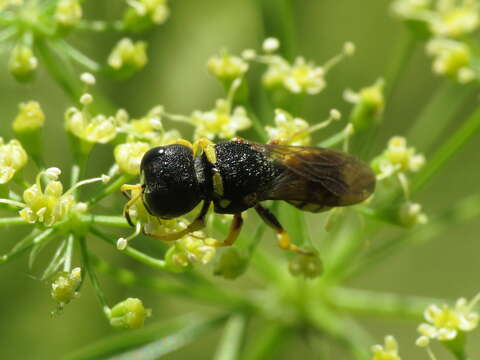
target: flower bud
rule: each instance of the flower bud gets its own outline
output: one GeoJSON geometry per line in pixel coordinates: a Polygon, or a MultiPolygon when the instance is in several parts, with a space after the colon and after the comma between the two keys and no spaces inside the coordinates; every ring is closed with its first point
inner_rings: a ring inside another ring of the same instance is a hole
{"type": "Polygon", "coordinates": [[[14,130],[17,134],[20,133],[31,132],[42,128],[45,120],[45,116],[41,108],[39,103],[35,101],[30,101],[26,103],[20,103],[19,107],[19,111],[12,125],[14,130]]]}
{"type": "Polygon", "coordinates": [[[122,38],[115,46],[111,52],[107,60],[108,64],[116,76],[123,78],[125,78],[130,76],[141,69],[146,65],[148,60],[146,52],[147,45],[146,42],[140,41],[134,42],[128,38],[122,38]]]}
{"type": "Polygon", "coordinates": [[[77,291],[80,285],[82,279],[81,274],[81,268],[74,268],[70,273],[64,272],[60,272],[55,275],[53,280],[51,284],[51,296],[54,301],[58,303],[61,308],[66,304],[67,304],[77,296],[77,291]]]}
{"type": "Polygon", "coordinates": [[[82,16],[82,8],[79,0],[60,0],[57,4],[54,17],[57,23],[62,26],[67,27],[71,27],[77,24],[81,20],[82,16]]]}
{"type": "Polygon", "coordinates": [[[22,169],[26,164],[28,159],[27,154],[22,145],[18,140],[11,140],[9,143],[5,144],[3,138],[0,137],[0,184],[4,184],[10,181],[18,170],[22,169]]]}
{"type": "Polygon", "coordinates": [[[289,272],[294,276],[301,276],[312,279],[318,277],[323,273],[323,264],[319,256],[315,254],[313,255],[307,255],[299,254],[290,260],[289,265],[289,272]]]}
{"type": "Polygon", "coordinates": [[[242,58],[230,55],[228,52],[223,52],[222,54],[211,57],[208,61],[207,66],[209,72],[216,77],[221,80],[227,81],[231,81],[242,76],[246,73],[249,67],[248,64],[242,58]]]}
{"type": "Polygon", "coordinates": [[[378,80],[374,85],[363,88],[357,93],[347,90],[344,95],[346,100],[354,103],[355,105],[351,114],[351,122],[353,125],[355,131],[361,131],[377,123],[385,107],[385,101],[383,91],[384,84],[383,80],[378,80]]]}
{"type": "Polygon", "coordinates": [[[235,279],[244,274],[247,268],[248,263],[248,259],[243,255],[242,255],[238,249],[233,247],[228,248],[223,250],[217,259],[214,265],[213,274],[217,276],[221,276],[227,279],[235,279]]]}
{"type": "Polygon", "coordinates": [[[413,227],[418,224],[425,224],[428,222],[428,218],[426,214],[422,212],[422,207],[419,203],[406,202],[400,207],[399,214],[399,220],[402,225],[406,227],[413,227]]]}
{"type": "Polygon", "coordinates": [[[116,162],[119,166],[122,171],[128,174],[134,175],[138,175],[140,171],[140,164],[144,154],[149,150],[151,146],[147,143],[143,142],[135,142],[122,144],[116,146],[114,152],[114,157],[116,162]]]}
{"type": "Polygon", "coordinates": [[[156,25],[162,24],[166,21],[169,15],[169,9],[167,4],[167,0],[130,0],[128,2],[129,8],[124,12],[123,22],[125,29],[135,32],[140,32],[145,31],[156,25]]]}
{"type": "Polygon", "coordinates": [[[13,49],[10,55],[9,64],[9,69],[13,76],[20,82],[27,82],[33,79],[36,69],[38,65],[38,59],[35,57],[31,47],[23,44],[17,44],[13,49]]]}
{"type": "Polygon", "coordinates": [[[131,329],[135,329],[143,327],[145,319],[151,316],[151,310],[145,308],[141,300],[136,298],[127,298],[127,299],[115,305],[110,311],[108,315],[111,324],[114,328],[131,329]]]}

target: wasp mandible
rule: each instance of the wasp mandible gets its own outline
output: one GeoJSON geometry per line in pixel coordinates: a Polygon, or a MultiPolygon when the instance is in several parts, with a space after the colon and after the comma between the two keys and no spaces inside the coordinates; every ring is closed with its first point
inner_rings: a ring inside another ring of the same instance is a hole
{"type": "Polygon", "coordinates": [[[200,212],[193,222],[184,230],[166,235],[146,234],[165,241],[176,240],[189,233],[199,230],[205,226],[205,218],[213,201],[215,213],[234,215],[227,238],[223,241],[214,241],[207,244],[213,246],[231,246],[235,241],[243,225],[242,212],[253,207],[262,219],[276,231],[280,248],[303,253],[307,252],[293,244],[285,230],[273,214],[260,203],[266,200],[284,200],[303,211],[320,212],[335,207],[352,205],[362,202],[372,194],[375,188],[376,178],[369,166],[352,155],[337,150],[315,147],[289,146],[272,143],[262,144],[237,138],[230,141],[214,143],[204,138],[192,144],[185,140],[181,140],[174,144],[152,148],[143,157],[140,167],[141,185],[123,185],[121,191],[139,190],[139,196],[131,199],[124,207],[124,214],[131,225],[129,209],[140,197],[149,214],[164,219],[171,219],[188,213],[203,201],[200,212]]]}

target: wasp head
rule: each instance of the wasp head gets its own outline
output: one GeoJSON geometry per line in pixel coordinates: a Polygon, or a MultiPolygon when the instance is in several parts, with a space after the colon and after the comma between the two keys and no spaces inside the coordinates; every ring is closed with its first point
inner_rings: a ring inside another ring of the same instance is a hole
{"type": "Polygon", "coordinates": [[[157,147],[151,149],[143,156],[140,167],[142,182],[144,186],[143,201],[150,214],[165,219],[178,217],[191,211],[202,199],[201,189],[195,171],[195,163],[192,149],[186,146],[177,144],[157,147]]]}

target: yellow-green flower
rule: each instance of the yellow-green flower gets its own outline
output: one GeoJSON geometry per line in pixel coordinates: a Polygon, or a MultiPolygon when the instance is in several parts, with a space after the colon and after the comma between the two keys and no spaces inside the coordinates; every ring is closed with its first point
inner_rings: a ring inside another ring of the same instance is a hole
{"type": "Polygon", "coordinates": [[[268,62],[267,60],[268,67],[266,71],[263,76],[263,82],[264,86],[268,88],[272,88],[278,86],[283,86],[285,80],[289,73],[291,68],[289,63],[284,59],[280,56],[276,55],[268,56],[268,62]]]}
{"type": "Polygon", "coordinates": [[[435,13],[433,17],[430,21],[430,26],[431,30],[435,35],[449,37],[459,37],[473,32],[480,26],[480,4],[475,0],[466,0],[462,1],[452,0],[444,0],[442,1],[438,1],[435,13]]]}
{"type": "Polygon", "coordinates": [[[117,304],[109,311],[108,315],[110,322],[111,326],[116,328],[131,329],[136,329],[142,327],[144,324],[145,319],[151,316],[151,310],[144,307],[143,303],[140,299],[136,298],[127,298],[127,299],[117,304]]]}
{"type": "Polygon", "coordinates": [[[408,227],[412,227],[418,224],[425,224],[428,222],[428,218],[426,214],[422,210],[422,208],[420,204],[407,201],[400,207],[399,216],[400,223],[404,226],[408,227]]]}
{"type": "Polygon", "coordinates": [[[266,126],[266,129],[269,139],[278,143],[299,146],[305,146],[310,144],[310,138],[308,130],[309,126],[308,122],[300,118],[294,117],[287,112],[280,109],[275,109],[275,127],[266,126]]]}
{"type": "Polygon", "coordinates": [[[57,4],[54,17],[57,22],[58,23],[64,26],[72,26],[77,24],[81,20],[82,16],[82,8],[79,0],[60,0],[57,4]]]}
{"type": "Polygon", "coordinates": [[[355,106],[352,111],[351,120],[355,130],[362,130],[376,123],[385,109],[385,100],[383,91],[384,85],[384,81],[380,79],[370,86],[361,89],[357,92],[347,89],[344,94],[345,100],[355,104],[355,106]]]}
{"type": "Polygon", "coordinates": [[[135,15],[139,18],[147,17],[151,22],[155,24],[159,24],[163,23],[167,19],[169,14],[169,10],[167,0],[127,0],[129,7],[133,10],[135,15]]]}
{"type": "Polygon", "coordinates": [[[203,233],[197,231],[196,233],[184,236],[184,237],[176,241],[174,246],[169,249],[166,255],[166,262],[171,268],[180,270],[187,267],[192,264],[199,263],[204,265],[213,260],[216,252],[216,248],[205,243],[210,239],[204,239],[203,233]]]}
{"type": "Polygon", "coordinates": [[[456,338],[459,333],[472,331],[478,326],[479,320],[479,314],[473,310],[479,299],[478,295],[475,299],[470,302],[463,298],[459,298],[453,308],[446,304],[441,307],[433,304],[428,306],[424,313],[425,323],[420,324],[418,330],[421,335],[417,342],[424,346],[428,344],[428,340],[435,339],[442,341],[450,341],[456,338]]]}
{"type": "Polygon", "coordinates": [[[287,75],[283,81],[285,87],[293,93],[304,93],[312,95],[318,93],[323,90],[326,85],[326,82],[324,78],[325,70],[321,67],[316,65],[311,62],[307,63],[303,57],[297,57],[295,60],[287,75]]]}
{"type": "Polygon", "coordinates": [[[68,215],[74,204],[74,196],[71,194],[63,194],[63,186],[61,182],[57,181],[49,181],[43,190],[39,180],[37,183],[26,189],[23,193],[23,199],[25,203],[25,207],[19,212],[20,216],[30,223],[40,222],[47,226],[51,226],[57,222],[62,220],[68,215]]]}
{"type": "Polygon", "coordinates": [[[140,164],[144,154],[148,151],[151,147],[149,143],[141,142],[132,142],[121,144],[116,146],[114,152],[114,157],[116,162],[119,166],[122,171],[128,174],[134,175],[138,175],[140,171],[140,164]]]}
{"type": "Polygon", "coordinates": [[[79,287],[82,280],[81,272],[81,268],[74,268],[70,273],[66,272],[60,272],[56,274],[51,284],[51,295],[52,299],[56,302],[62,307],[67,304],[72,300],[78,295],[77,291],[79,287]]]}
{"type": "Polygon", "coordinates": [[[372,346],[371,351],[372,349],[373,355],[372,360],[401,360],[398,351],[398,344],[393,336],[390,335],[385,337],[384,345],[376,345],[372,346]]]}
{"type": "Polygon", "coordinates": [[[471,81],[477,77],[476,73],[471,67],[471,50],[467,44],[459,41],[445,38],[436,38],[431,40],[427,44],[427,53],[434,57],[433,66],[433,71],[437,74],[451,76],[455,78],[462,83],[465,83],[471,81]]]}
{"type": "Polygon", "coordinates": [[[130,38],[123,38],[114,47],[109,56],[107,61],[109,66],[116,71],[120,71],[122,70],[129,74],[139,70],[147,64],[148,60],[146,52],[147,44],[143,41],[138,41],[134,43],[130,38]]]}
{"type": "Polygon", "coordinates": [[[114,139],[117,134],[117,119],[111,116],[107,117],[101,114],[91,118],[87,112],[78,109],[74,107],[68,109],[65,115],[66,123],[66,128],[74,135],[81,139],[91,143],[99,143],[104,144],[114,139]]]}
{"type": "Polygon", "coordinates": [[[394,136],[389,140],[387,148],[383,153],[372,161],[372,167],[379,176],[381,178],[385,178],[399,172],[417,172],[425,163],[425,157],[421,154],[417,154],[415,148],[411,147],[407,147],[407,142],[404,137],[394,136]]]}
{"type": "Polygon", "coordinates": [[[248,128],[251,126],[251,122],[244,107],[238,106],[231,111],[230,103],[227,100],[221,99],[216,101],[216,106],[214,110],[206,112],[195,111],[191,117],[191,121],[196,128],[194,135],[195,139],[204,138],[213,139],[216,137],[223,139],[229,139],[235,136],[237,132],[248,128]]]}
{"type": "Polygon", "coordinates": [[[41,108],[39,103],[35,101],[30,101],[26,103],[20,103],[19,107],[19,111],[12,125],[15,132],[19,133],[35,131],[43,126],[45,120],[45,116],[41,108]]]}
{"type": "Polygon", "coordinates": [[[245,62],[242,58],[235,56],[230,55],[227,51],[220,54],[215,56],[214,56],[209,59],[207,64],[208,70],[211,74],[222,80],[232,80],[239,77],[243,76],[247,72],[249,67],[247,62],[245,62]]]}
{"type": "Polygon", "coordinates": [[[2,137],[0,137],[0,184],[4,184],[8,182],[12,179],[16,172],[23,168],[27,162],[28,159],[27,154],[22,145],[18,140],[12,140],[5,145],[4,141],[2,137]]]}
{"type": "Polygon", "coordinates": [[[38,65],[38,60],[35,56],[31,47],[24,44],[17,44],[13,49],[10,55],[9,64],[9,70],[15,77],[19,81],[29,81],[33,76],[38,65]]]}

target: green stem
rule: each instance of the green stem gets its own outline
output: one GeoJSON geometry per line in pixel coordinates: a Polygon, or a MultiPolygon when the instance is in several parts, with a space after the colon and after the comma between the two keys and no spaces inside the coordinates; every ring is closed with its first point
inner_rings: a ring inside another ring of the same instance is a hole
{"type": "MultiPolygon", "coordinates": [[[[150,256],[129,246],[127,246],[122,252],[128,256],[132,257],[136,260],[154,268],[165,270],[167,266],[164,260],[157,259],[150,256]]],[[[94,227],[89,230],[99,238],[116,247],[117,240],[113,238],[102,232],[94,227]]]]}
{"type": "Polygon", "coordinates": [[[371,250],[365,255],[360,263],[353,264],[348,271],[350,275],[358,276],[361,273],[370,268],[384,259],[389,255],[393,253],[397,253],[400,249],[415,245],[423,244],[436,238],[449,229],[456,225],[462,224],[473,219],[480,217],[480,194],[475,194],[462,200],[452,208],[450,208],[438,217],[434,218],[426,225],[418,226],[416,229],[409,231],[408,235],[402,234],[384,242],[371,250]]]}
{"type": "Polygon", "coordinates": [[[108,186],[104,188],[91,199],[88,202],[89,206],[91,206],[97,203],[104,198],[113,193],[119,191],[120,187],[124,184],[130,181],[133,177],[133,176],[125,174],[123,174],[114,181],[110,183],[109,184],[108,186]]]}
{"type": "Polygon", "coordinates": [[[43,242],[47,241],[57,234],[56,229],[51,228],[41,231],[35,228],[33,231],[19,242],[16,245],[9,253],[0,256],[0,264],[6,263],[22,254],[29,249],[34,246],[40,246],[43,242]]]}
{"type": "Polygon", "coordinates": [[[409,318],[419,320],[423,318],[423,314],[428,305],[433,304],[444,303],[445,301],[437,299],[412,296],[404,296],[391,293],[382,293],[365,290],[350,289],[338,287],[328,290],[326,297],[331,305],[343,311],[358,315],[374,315],[384,317],[388,317],[409,318]]]}
{"type": "Polygon", "coordinates": [[[79,80],[74,75],[74,70],[67,64],[58,60],[54,54],[54,52],[46,41],[42,40],[37,40],[35,44],[37,52],[41,58],[43,64],[52,77],[68,95],[73,101],[77,102],[81,93],[81,88],[79,80]]]}
{"type": "Polygon", "coordinates": [[[88,215],[79,215],[82,222],[91,226],[96,225],[108,226],[117,227],[129,228],[130,226],[126,220],[123,216],[119,216],[99,215],[90,214],[88,215]]]}
{"type": "Polygon", "coordinates": [[[447,79],[432,97],[427,105],[413,123],[407,134],[408,141],[423,151],[429,151],[438,138],[462,108],[466,100],[478,90],[478,85],[460,85],[447,79]]]}
{"type": "Polygon", "coordinates": [[[390,104],[395,90],[398,86],[400,80],[407,69],[408,65],[416,47],[416,40],[414,34],[407,29],[403,29],[400,40],[396,42],[396,47],[391,55],[387,71],[385,76],[386,80],[385,89],[386,100],[387,104],[390,104]]]}
{"type": "Polygon", "coordinates": [[[306,316],[311,326],[321,334],[325,334],[331,337],[337,341],[351,353],[356,360],[368,360],[372,358],[368,350],[368,345],[373,344],[367,333],[355,322],[349,318],[341,317],[323,304],[314,298],[309,298],[310,303],[305,306],[307,311],[306,316]]]}
{"type": "Polygon", "coordinates": [[[443,167],[447,161],[465,145],[480,129],[480,110],[477,110],[474,114],[470,116],[464,124],[443,144],[439,148],[428,162],[424,168],[414,180],[411,189],[412,193],[418,191],[422,188],[432,179],[433,175],[443,167]]]}
{"type": "Polygon", "coordinates": [[[2,217],[4,218],[0,218],[0,227],[14,226],[21,225],[30,225],[29,223],[25,221],[26,220],[21,217],[2,217]]]}
{"type": "Polygon", "coordinates": [[[198,300],[210,304],[237,310],[240,309],[252,309],[255,305],[243,297],[235,295],[230,292],[225,292],[216,287],[208,286],[203,283],[199,284],[193,283],[184,284],[173,281],[164,277],[154,277],[143,274],[141,275],[126,269],[114,267],[109,263],[96,257],[93,258],[97,270],[111,277],[120,284],[131,287],[142,287],[168,294],[184,298],[188,300],[198,300]]]}
{"type": "Polygon", "coordinates": [[[245,340],[247,323],[247,319],[244,315],[240,314],[233,314],[229,319],[225,327],[222,338],[216,352],[214,359],[217,360],[239,360],[242,347],[245,340]]]}
{"type": "Polygon", "coordinates": [[[87,272],[98,299],[102,307],[104,313],[107,318],[110,312],[110,309],[108,305],[104,294],[100,286],[100,284],[93,268],[90,256],[88,252],[86,241],[84,237],[79,237],[78,239],[80,246],[81,253],[83,265],[87,272]]]}
{"type": "Polygon", "coordinates": [[[260,360],[277,359],[280,352],[285,345],[291,333],[290,329],[280,322],[272,322],[256,331],[256,335],[252,340],[254,344],[248,344],[246,355],[241,360],[260,360]]]}

